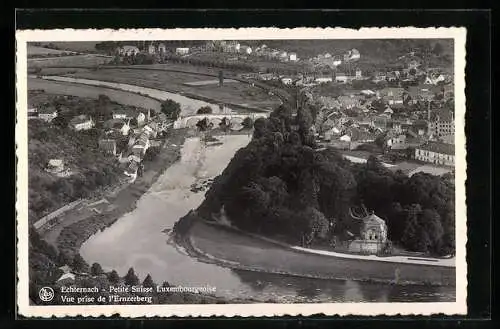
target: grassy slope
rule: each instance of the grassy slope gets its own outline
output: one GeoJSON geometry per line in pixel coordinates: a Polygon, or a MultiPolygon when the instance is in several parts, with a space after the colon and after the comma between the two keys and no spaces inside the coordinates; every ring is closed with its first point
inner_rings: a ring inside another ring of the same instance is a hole
{"type": "Polygon", "coordinates": [[[94,86],[90,86],[59,82],[37,79],[28,79],[28,90],[44,89],[46,93],[65,95],[72,95],[82,97],[97,99],[100,93],[109,97],[111,100],[120,104],[144,108],[150,108],[159,111],[161,107],[160,102],[151,98],[128,92],[94,86]]]}

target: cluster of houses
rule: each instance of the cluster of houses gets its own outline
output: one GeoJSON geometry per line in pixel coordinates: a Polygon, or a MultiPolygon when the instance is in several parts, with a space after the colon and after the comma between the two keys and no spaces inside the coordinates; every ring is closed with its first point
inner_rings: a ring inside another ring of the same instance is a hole
{"type": "MultiPolygon", "coordinates": [[[[36,119],[44,121],[49,123],[59,116],[59,113],[55,107],[43,107],[28,106],[28,119],[36,119]]],[[[82,114],[74,117],[70,120],[68,126],[75,131],[88,130],[95,126],[95,122],[90,116],[82,114]]]]}
{"type": "MultiPolygon", "coordinates": [[[[145,43],[144,45],[142,53],[146,53],[152,55],[157,54],[161,55],[166,53],[167,49],[166,44],[159,42],[150,42],[146,47],[145,43]]],[[[116,48],[116,53],[121,56],[133,56],[138,55],[141,51],[138,46],[132,45],[124,45],[116,48]]]]}
{"type": "Polygon", "coordinates": [[[323,73],[299,73],[295,76],[289,75],[284,75],[276,73],[270,73],[248,74],[244,76],[264,81],[280,81],[285,85],[294,85],[304,87],[311,87],[322,84],[331,83],[337,83],[342,84],[349,83],[355,80],[363,80],[367,78],[362,75],[362,71],[358,68],[351,73],[339,72],[331,71],[333,72],[325,74],[323,73]]]}
{"type": "MultiPolygon", "coordinates": [[[[167,53],[167,48],[165,44],[161,42],[152,41],[147,44],[147,46],[145,42],[141,51],[138,46],[132,45],[124,45],[116,49],[116,53],[121,56],[133,56],[137,55],[141,53],[152,55],[157,55],[162,56],[167,53]]],[[[178,55],[186,55],[190,53],[191,49],[188,47],[177,47],[174,52],[178,55]]]]}
{"type": "MultiPolygon", "coordinates": [[[[153,140],[160,134],[168,129],[167,116],[161,112],[152,117],[150,109],[146,112],[137,110],[120,108],[112,111],[112,118],[102,123],[103,129],[102,136],[98,142],[98,148],[106,154],[117,157],[120,163],[126,165],[125,175],[135,180],[145,154],[149,147],[154,146],[158,146],[158,142],[153,140]],[[127,146],[120,149],[120,145],[119,141],[128,140],[127,146]]],[[[58,117],[58,111],[53,107],[43,107],[28,106],[28,118],[42,120],[49,123],[58,117]]],[[[72,118],[68,124],[68,128],[78,132],[88,130],[94,128],[96,123],[91,116],[85,114],[81,114],[72,118]]],[[[58,177],[66,177],[71,175],[71,171],[67,167],[63,159],[51,159],[46,166],[45,170],[50,173],[58,177]]]]}
{"type": "Polygon", "coordinates": [[[423,67],[420,59],[415,57],[410,58],[406,58],[401,69],[373,72],[371,81],[378,83],[384,83],[389,82],[396,83],[400,83],[408,85],[412,85],[420,83],[427,85],[444,85],[449,84],[453,81],[453,76],[439,68],[423,67]]]}
{"type": "Polygon", "coordinates": [[[240,42],[232,40],[231,41],[221,40],[215,40],[213,41],[208,41],[205,46],[203,50],[206,51],[216,51],[225,53],[229,53],[245,55],[250,55],[264,57],[268,59],[273,59],[283,61],[285,62],[290,61],[295,62],[299,60],[295,52],[289,52],[282,50],[275,49],[271,48],[264,44],[253,48],[251,46],[242,44],[240,42]]]}
{"type": "MultiPolygon", "coordinates": [[[[452,166],[454,162],[454,137],[455,128],[453,111],[446,107],[442,106],[432,109],[429,104],[425,111],[408,112],[406,105],[422,101],[428,105],[432,93],[432,100],[436,94],[427,90],[421,94],[416,90],[409,91],[402,88],[385,88],[377,91],[363,90],[336,97],[317,95],[312,96],[315,103],[322,109],[319,113],[314,127],[316,136],[322,142],[338,148],[352,150],[365,143],[381,142],[384,149],[397,151],[410,149],[415,150],[413,155],[416,160],[442,165],[452,166]]],[[[449,95],[444,96],[443,89],[435,89],[444,98],[440,98],[443,103],[449,95]]]]}
{"type": "Polygon", "coordinates": [[[146,112],[148,113],[119,110],[113,113],[113,118],[104,123],[106,130],[103,137],[99,141],[99,149],[105,153],[117,157],[119,162],[125,166],[124,174],[134,182],[142,166],[142,162],[147,150],[152,146],[159,146],[159,142],[154,140],[160,134],[167,130],[167,117],[162,112],[151,118],[151,111],[146,112]],[[118,142],[125,139],[127,143],[119,149],[118,142]],[[135,120],[134,124],[135,128],[131,127],[131,120],[135,120]]]}
{"type": "Polygon", "coordinates": [[[320,54],[316,56],[309,59],[309,62],[315,66],[324,66],[332,68],[335,68],[343,63],[351,63],[359,60],[361,56],[360,52],[356,49],[352,49],[342,54],[334,55],[328,53],[320,54]]]}
{"type": "MultiPolygon", "coordinates": [[[[361,80],[369,81],[379,85],[390,83],[393,85],[410,86],[415,89],[418,85],[435,86],[450,86],[453,79],[452,75],[438,68],[422,68],[420,60],[416,59],[408,60],[404,62],[404,68],[396,70],[378,71],[364,75],[361,69],[356,65],[356,61],[360,58],[359,50],[353,49],[344,54],[334,56],[329,53],[321,54],[315,57],[308,59],[311,67],[308,73],[304,72],[298,72],[294,75],[281,75],[277,73],[259,73],[255,78],[266,81],[272,80],[279,81],[286,85],[294,84],[298,86],[311,87],[321,84],[327,83],[346,84],[361,80]]],[[[419,90],[416,96],[421,97],[425,97],[425,91],[419,90]]],[[[429,94],[433,97],[435,94],[429,94]]]]}

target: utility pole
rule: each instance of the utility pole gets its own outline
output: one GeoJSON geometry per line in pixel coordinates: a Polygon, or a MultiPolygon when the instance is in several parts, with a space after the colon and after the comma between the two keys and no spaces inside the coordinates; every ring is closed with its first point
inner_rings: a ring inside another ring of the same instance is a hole
{"type": "Polygon", "coordinates": [[[298,112],[299,109],[299,91],[300,90],[296,89],[296,106],[298,112]]]}

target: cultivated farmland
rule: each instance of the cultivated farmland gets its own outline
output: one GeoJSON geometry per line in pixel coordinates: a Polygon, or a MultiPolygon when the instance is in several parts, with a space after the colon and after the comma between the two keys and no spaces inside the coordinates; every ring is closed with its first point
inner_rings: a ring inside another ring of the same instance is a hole
{"type": "Polygon", "coordinates": [[[65,67],[76,67],[95,66],[104,64],[109,63],[113,58],[109,56],[98,55],[92,54],[86,54],[84,55],[75,55],[55,57],[31,58],[28,59],[28,68],[36,68],[64,66],[65,67]]]}
{"type": "Polygon", "coordinates": [[[27,47],[27,53],[28,57],[32,56],[47,55],[57,55],[73,53],[72,51],[68,51],[55,49],[41,47],[35,46],[28,44],[27,47]]]}
{"type": "Polygon", "coordinates": [[[280,104],[280,100],[275,96],[271,96],[261,89],[245,83],[237,82],[226,83],[222,87],[217,84],[199,85],[186,85],[184,83],[204,81],[214,79],[203,75],[198,74],[164,71],[155,70],[127,69],[122,68],[118,69],[105,68],[93,71],[73,73],[67,76],[82,78],[130,84],[172,92],[183,93],[200,96],[218,102],[229,104],[235,104],[250,107],[261,108],[267,110],[271,110],[280,104]]]}
{"type": "Polygon", "coordinates": [[[76,84],[44,80],[32,78],[28,78],[28,90],[44,90],[46,93],[60,95],[69,95],[97,99],[100,94],[103,94],[107,96],[113,101],[120,104],[159,111],[160,111],[161,105],[159,101],[136,94],[118,90],[106,88],[76,84]]]}

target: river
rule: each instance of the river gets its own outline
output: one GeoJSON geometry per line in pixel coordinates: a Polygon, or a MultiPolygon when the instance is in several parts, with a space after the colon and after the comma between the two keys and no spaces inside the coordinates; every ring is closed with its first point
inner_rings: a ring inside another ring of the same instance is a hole
{"type": "Polygon", "coordinates": [[[380,302],[409,301],[418,302],[441,301],[453,301],[455,297],[455,287],[399,286],[352,281],[311,279],[272,274],[232,270],[215,265],[198,262],[170,242],[168,234],[161,232],[166,229],[171,229],[176,221],[190,210],[195,208],[203,201],[204,193],[191,191],[192,184],[202,182],[219,174],[225,168],[236,151],[248,143],[251,137],[242,135],[219,137],[223,145],[203,147],[198,138],[188,138],[182,148],[180,160],[165,171],[149,190],[140,199],[135,210],[125,215],[109,228],[94,235],[82,245],[80,253],[88,263],[99,262],[106,270],[115,269],[123,276],[131,266],[142,280],[149,273],[157,283],[167,281],[172,284],[194,287],[207,286],[215,287],[217,295],[232,298],[252,298],[260,301],[297,302],[380,302]]]}

